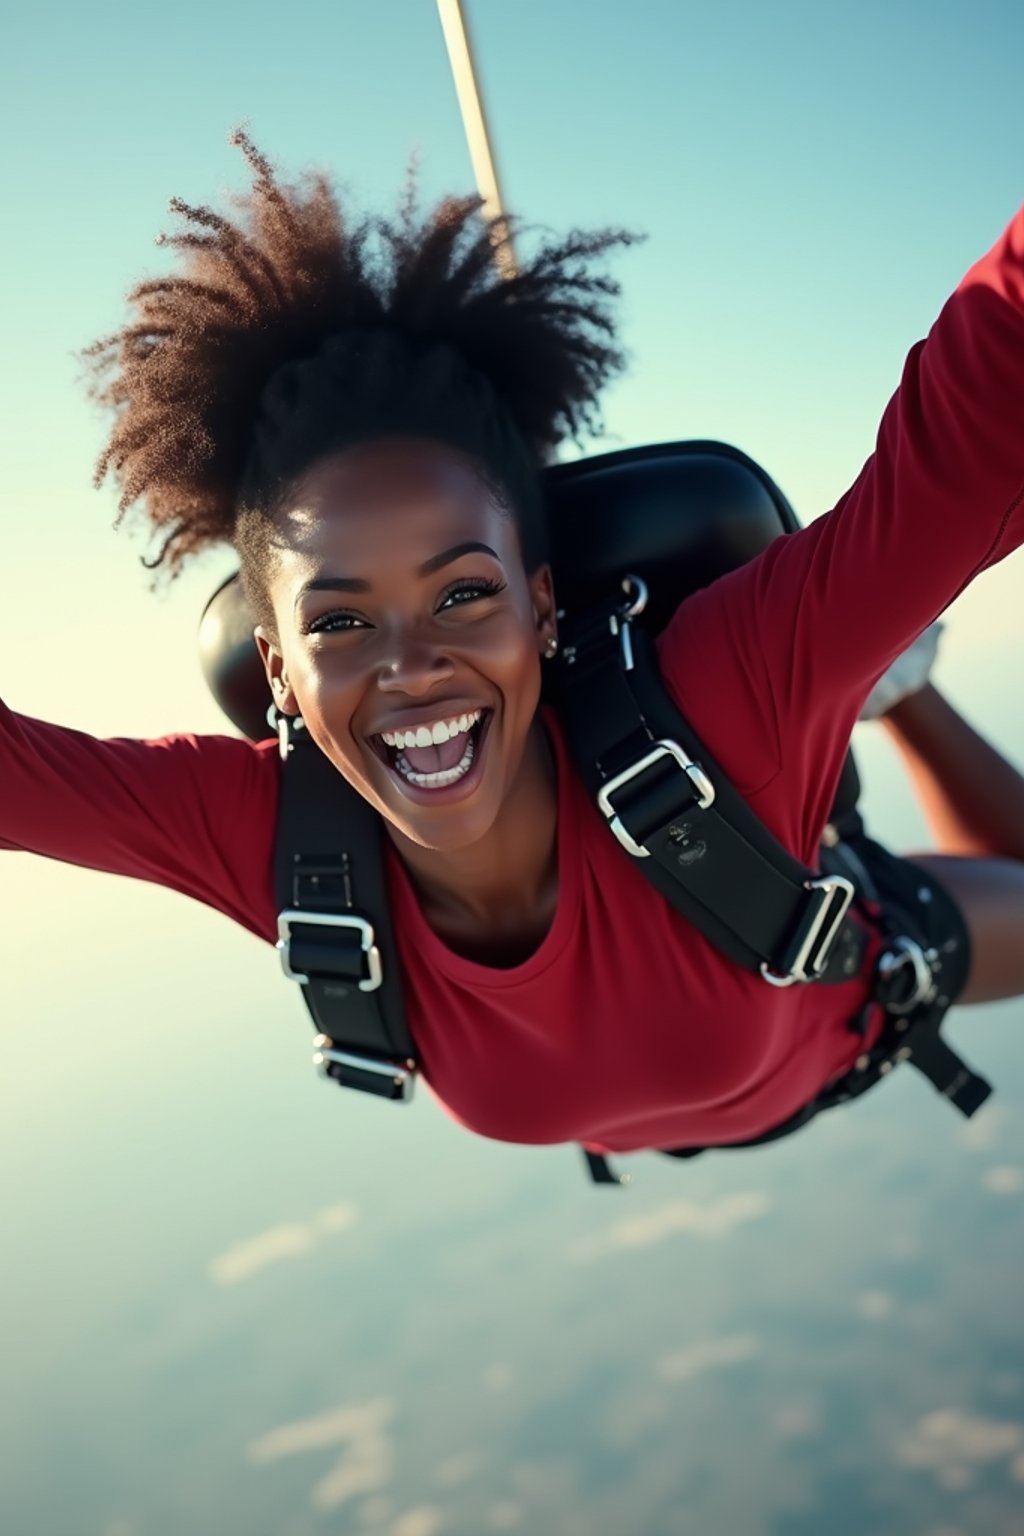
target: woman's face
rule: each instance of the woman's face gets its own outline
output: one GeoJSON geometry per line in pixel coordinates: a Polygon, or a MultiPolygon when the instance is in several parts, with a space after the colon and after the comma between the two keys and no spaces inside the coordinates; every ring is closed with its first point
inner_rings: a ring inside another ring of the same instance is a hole
{"type": "Polygon", "coordinates": [[[312,737],[350,784],[402,833],[425,848],[456,849],[484,837],[517,780],[540,695],[540,656],[556,625],[549,567],[526,576],[516,525],[466,459],[444,445],[400,438],[359,445],[316,463],[295,487],[279,523],[279,545],[269,586],[278,632],[276,640],[257,628],[256,637],[278,709],[301,715],[312,737]]]}

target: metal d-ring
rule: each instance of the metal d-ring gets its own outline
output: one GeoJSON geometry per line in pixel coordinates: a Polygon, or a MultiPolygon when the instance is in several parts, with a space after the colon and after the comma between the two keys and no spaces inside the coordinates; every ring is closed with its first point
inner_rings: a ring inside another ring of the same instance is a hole
{"type": "Polygon", "coordinates": [[[633,573],[629,573],[622,580],[622,588],[631,599],[631,603],[625,612],[624,617],[627,621],[636,617],[644,610],[648,602],[649,590],[647,585],[642,578],[633,573]],[[631,595],[635,589],[635,596],[631,595]]]}
{"type": "Polygon", "coordinates": [[[908,961],[914,977],[914,988],[910,996],[900,1003],[889,1002],[883,1005],[888,1012],[897,1016],[909,1014],[920,1004],[930,1002],[938,990],[926,953],[918,942],[905,935],[900,935],[892,940],[887,950],[880,957],[877,964],[878,976],[886,982],[908,961]]]}
{"type": "Polygon", "coordinates": [[[618,613],[610,615],[609,622],[611,633],[620,637],[620,642],[623,667],[627,673],[634,669],[634,661],[630,630],[631,621],[645,609],[649,594],[647,584],[637,575],[629,573],[622,580],[622,588],[630,599],[629,606],[618,613]]]}

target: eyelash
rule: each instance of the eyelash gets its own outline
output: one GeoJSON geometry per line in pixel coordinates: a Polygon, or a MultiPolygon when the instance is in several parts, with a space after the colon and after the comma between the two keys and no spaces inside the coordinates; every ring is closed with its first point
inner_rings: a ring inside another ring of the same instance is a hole
{"type": "MultiPolygon", "coordinates": [[[[463,578],[449,586],[442,595],[442,605],[451,597],[462,590],[478,596],[494,596],[505,589],[506,584],[497,578],[463,578]]],[[[342,628],[335,627],[332,621],[341,620],[353,620],[358,623],[363,623],[355,615],[335,610],[318,616],[303,627],[302,633],[306,635],[335,632],[340,633],[351,632],[355,624],[349,624],[342,628]]]]}

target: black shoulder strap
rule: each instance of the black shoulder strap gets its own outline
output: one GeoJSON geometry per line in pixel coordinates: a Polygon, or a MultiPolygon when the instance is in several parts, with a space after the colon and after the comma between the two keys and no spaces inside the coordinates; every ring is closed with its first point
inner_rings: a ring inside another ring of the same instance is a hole
{"type": "Polygon", "coordinates": [[[801,865],[765,828],[731,784],[670,699],[661,681],[652,637],[631,622],[643,605],[643,583],[630,577],[636,598],[613,600],[582,615],[562,618],[561,701],[573,759],[617,838],[660,892],[727,957],[779,987],[801,982],[844,983],[859,971],[864,956],[865,932],[846,916],[855,885],[839,873],[820,874],[801,865]]]}
{"type": "MultiPolygon", "coordinates": [[[[778,987],[800,982],[841,983],[860,973],[867,935],[846,916],[855,888],[877,900],[873,879],[854,851],[839,840],[823,854],[824,873],[814,873],[795,860],[756,818],[677,709],[662,684],[652,637],[631,624],[644,605],[644,583],[632,576],[623,583],[637,594],[631,602],[613,601],[573,619],[560,615],[564,646],[560,667],[561,701],[570,744],[578,768],[620,843],[638,861],[653,885],[723,954],[778,987]]],[[[972,1114],[991,1092],[988,1084],[968,1068],[938,1034],[944,1007],[932,1013],[925,1008],[906,1044],[906,1057],[966,1115],[972,1114]]],[[[622,1183],[603,1156],[586,1152],[586,1161],[595,1182],[622,1183]]],[[[862,829],[858,814],[849,811],[844,828],[855,843],[862,829]]],[[[925,973],[928,959],[915,942],[907,950],[917,950],[925,973]]],[[[893,1011],[876,982],[875,999],[893,1011]]]]}
{"type": "Polygon", "coordinates": [[[404,1016],[398,964],[388,906],[380,818],[344,780],[299,723],[279,717],[283,764],[275,864],[275,884],[279,910],[279,950],[286,976],[298,982],[318,1032],[316,1064],[338,1083],[392,1099],[410,1098],[416,1070],[416,1053],[404,1016]]]}

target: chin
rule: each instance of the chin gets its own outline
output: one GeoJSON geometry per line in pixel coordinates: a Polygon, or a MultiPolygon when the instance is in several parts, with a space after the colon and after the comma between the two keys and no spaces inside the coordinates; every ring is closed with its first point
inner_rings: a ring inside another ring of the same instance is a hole
{"type": "Polygon", "coordinates": [[[491,829],[494,819],[473,818],[458,825],[450,824],[443,828],[421,824],[415,825],[389,817],[389,821],[410,841],[427,850],[443,854],[455,853],[481,842],[491,829]]]}

